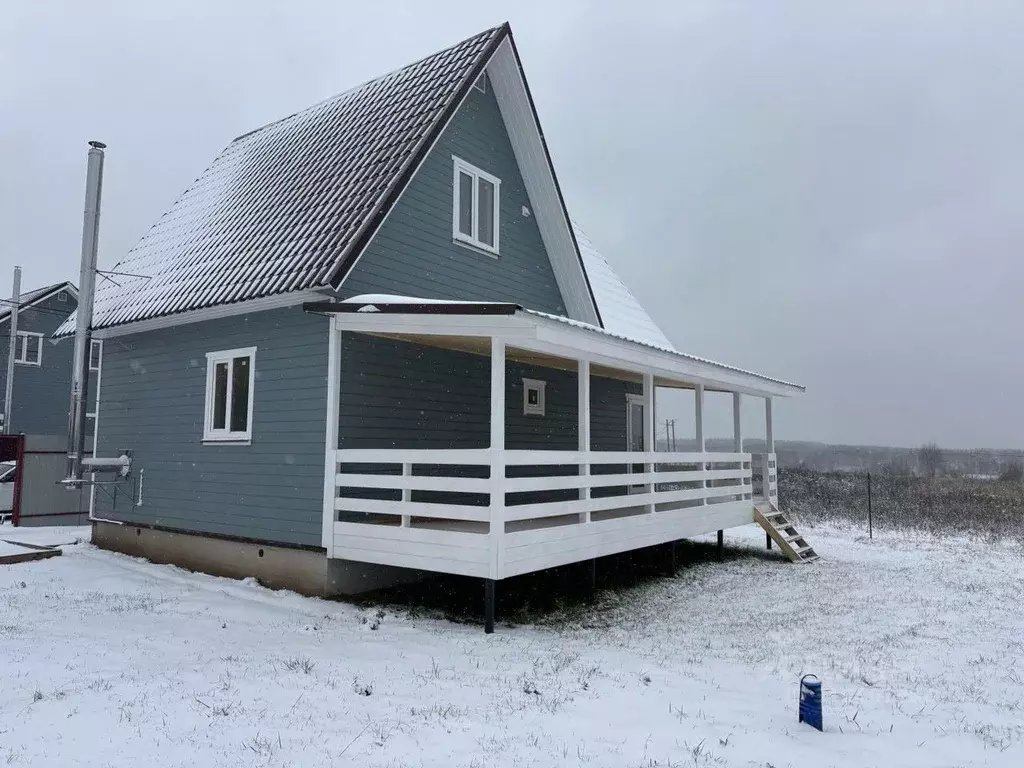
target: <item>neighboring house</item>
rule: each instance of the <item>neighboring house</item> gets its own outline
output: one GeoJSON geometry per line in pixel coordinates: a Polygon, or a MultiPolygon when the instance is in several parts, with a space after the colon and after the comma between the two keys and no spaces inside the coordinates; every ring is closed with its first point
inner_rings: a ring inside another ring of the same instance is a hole
{"type": "Polygon", "coordinates": [[[240,137],[230,144],[115,269],[130,276],[97,287],[95,337],[107,340],[102,362],[98,456],[131,449],[135,476],[119,493],[96,493],[94,539],[100,546],[315,594],[362,591],[414,569],[479,576],[490,586],[505,577],[753,522],[756,495],[774,497],[773,459],[744,454],[737,415],[734,453],[653,454],[655,387],[693,389],[699,417],[705,390],[733,392],[737,414],[741,395],[765,398],[771,452],[771,398],[803,391],[795,385],[677,352],[567,213],[507,24],[240,137]]]}
{"type": "MultiPolygon", "coordinates": [[[[77,308],[78,291],[69,281],[22,293],[19,305],[11,423],[9,433],[67,436],[73,349],[73,344],[66,341],[59,343],[53,338],[54,333],[77,308]]],[[[4,413],[2,401],[5,394],[10,334],[11,309],[9,300],[3,302],[0,312],[0,402],[0,414],[4,413]]]]}

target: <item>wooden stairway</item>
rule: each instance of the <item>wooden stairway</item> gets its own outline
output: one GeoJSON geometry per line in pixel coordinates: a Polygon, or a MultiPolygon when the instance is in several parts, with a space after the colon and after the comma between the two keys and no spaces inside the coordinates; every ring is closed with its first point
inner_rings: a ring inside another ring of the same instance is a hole
{"type": "Polygon", "coordinates": [[[760,501],[754,505],[754,516],[755,520],[777,544],[791,561],[796,563],[816,561],[819,557],[798,531],[784,513],[769,501],[760,501]]]}

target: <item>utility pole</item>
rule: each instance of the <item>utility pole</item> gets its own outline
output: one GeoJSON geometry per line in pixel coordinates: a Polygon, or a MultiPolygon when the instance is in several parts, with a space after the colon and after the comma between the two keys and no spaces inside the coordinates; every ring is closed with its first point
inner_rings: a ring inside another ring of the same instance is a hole
{"type": "Polygon", "coordinates": [[[10,320],[9,327],[10,331],[9,350],[6,375],[3,420],[3,432],[9,434],[12,416],[13,383],[15,370],[15,361],[17,354],[17,332],[20,301],[21,267],[15,265],[13,277],[13,289],[10,312],[10,320]]]}

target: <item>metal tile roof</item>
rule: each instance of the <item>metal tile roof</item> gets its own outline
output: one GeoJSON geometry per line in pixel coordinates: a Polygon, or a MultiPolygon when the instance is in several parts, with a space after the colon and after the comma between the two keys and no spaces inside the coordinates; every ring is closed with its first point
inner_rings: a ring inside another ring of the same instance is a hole
{"type": "MultiPolygon", "coordinates": [[[[97,329],[180,312],[327,285],[408,177],[421,149],[427,146],[508,30],[507,26],[493,28],[408,66],[368,82],[293,115],[235,139],[112,271],[149,277],[117,277],[118,287],[105,280],[97,285],[93,327],[97,329]]],[[[74,326],[71,319],[58,332],[68,332],[74,326]]]]}
{"type": "Polygon", "coordinates": [[[574,220],[573,226],[576,239],[605,330],[622,338],[647,344],[651,346],[674,351],[672,344],[594,245],[574,220]]]}

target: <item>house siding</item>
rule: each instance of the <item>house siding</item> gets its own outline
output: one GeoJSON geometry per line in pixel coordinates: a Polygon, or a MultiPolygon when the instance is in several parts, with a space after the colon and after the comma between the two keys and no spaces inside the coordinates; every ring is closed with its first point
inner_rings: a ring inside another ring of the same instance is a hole
{"type": "Polygon", "coordinates": [[[384,292],[425,298],[513,302],[534,309],[565,316],[566,311],[495,97],[488,87],[486,94],[473,89],[341,287],[341,293],[345,298],[364,293],[384,292]],[[493,256],[453,241],[453,154],[500,179],[499,256],[493,256]],[[524,206],[531,215],[523,215],[524,206]]]}
{"type": "Polygon", "coordinates": [[[136,489],[125,485],[112,501],[105,492],[96,493],[97,516],[182,530],[297,545],[321,546],[327,361],[327,319],[295,309],[267,311],[110,339],[104,345],[100,418],[99,455],[109,455],[124,448],[134,450],[136,475],[145,469],[142,507],[134,505],[136,489]],[[202,444],[206,375],[206,352],[255,346],[252,445],[202,444]]]}
{"type": "MultiPolygon", "coordinates": [[[[490,437],[490,358],[346,332],[342,345],[341,400],[339,410],[339,443],[342,448],[448,449],[489,447],[490,437]]],[[[578,449],[577,382],[576,373],[511,362],[506,363],[506,444],[507,449],[572,450],[578,449]],[[522,378],[546,380],[545,416],[523,414],[522,378]]],[[[626,393],[640,391],[640,386],[617,380],[591,376],[591,449],[596,450],[626,450],[626,393]]]]}
{"type": "MultiPolygon", "coordinates": [[[[43,334],[41,366],[15,364],[11,431],[29,434],[66,436],[67,432],[73,350],[73,341],[65,339],[53,344],[52,335],[68,315],[75,310],[77,305],[73,296],[68,293],[66,302],[60,302],[55,295],[42,302],[19,312],[18,330],[43,334]]],[[[0,403],[6,390],[6,378],[10,336],[10,323],[7,319],[0,327],[0,403]]]]}

